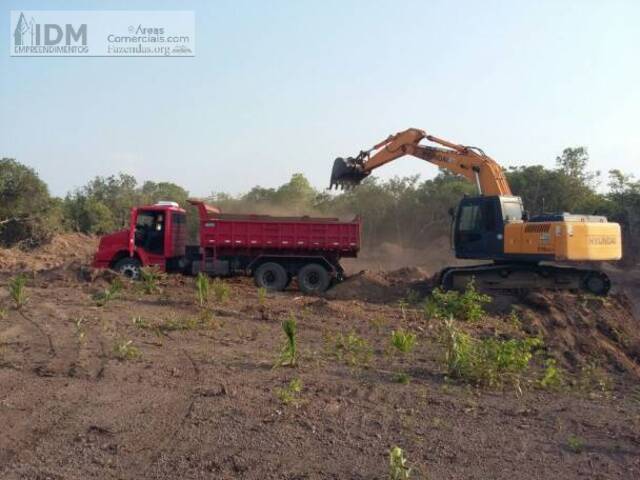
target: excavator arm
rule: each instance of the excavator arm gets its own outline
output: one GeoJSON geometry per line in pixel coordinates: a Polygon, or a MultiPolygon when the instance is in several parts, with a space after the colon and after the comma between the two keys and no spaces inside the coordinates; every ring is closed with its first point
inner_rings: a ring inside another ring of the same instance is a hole
{"type": "Polygon", "coordinates": [[[398,158],[409,155],[425,160],[454,173],[462,175],[476,184],[481,195],[512,195],[509,185],[502,169],[493,159],[477,148],[455,144],[428,134],[421,130],[412,128],[390,136],[367,151],[362,151],[355,157],[339,158],[335,160],[332,172],[330,187],[337,187],[348,188],[358,184],[374,170],[398,158]],[[419,145],[423,138],[447,148],[419,145]]]}

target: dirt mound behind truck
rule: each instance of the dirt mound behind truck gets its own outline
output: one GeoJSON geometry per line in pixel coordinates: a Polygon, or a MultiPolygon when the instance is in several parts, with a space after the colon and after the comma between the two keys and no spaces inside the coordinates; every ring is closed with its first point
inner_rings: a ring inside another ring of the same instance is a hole
{"type": "Polygon", "coordinates": [[[18,248],[0,249],[0,271],[9,272],[17,272],[49,270],[76,261],[89,264],[97,248],[98,238],[77,233],[63,234],[55,236],[50,243],[31,250],[22,250],[18,248]]]}

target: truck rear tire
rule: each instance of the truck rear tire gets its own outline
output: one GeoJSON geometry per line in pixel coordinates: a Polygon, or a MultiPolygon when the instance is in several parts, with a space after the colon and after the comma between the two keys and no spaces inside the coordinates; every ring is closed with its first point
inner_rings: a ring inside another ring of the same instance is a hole
{"type": "Polygon", "coordinates": [[[316,294],[326,291],[330,284],[331,280],[329,273],[322,265],[315,263],[311,263],[302,267],[298,273],[297,277],[300,290],[305,293],[316,294]]]}
{"type": "Polygon", "coordinates": [[[130,257],[125,257],[116,262],[113,269],[120,274],[128,278],[135,280],[140,277],[141,265],[140,261],[138,259],[130,257]]]}
{"type": "Polygon", "coordinates": [[[289,280],[287,272],[280,264],[273,262],[268,262],[261,265],[255,270],[254,274],[255,284],[259,287],[274,291],[280,291],[285,289],[289,280]]]}

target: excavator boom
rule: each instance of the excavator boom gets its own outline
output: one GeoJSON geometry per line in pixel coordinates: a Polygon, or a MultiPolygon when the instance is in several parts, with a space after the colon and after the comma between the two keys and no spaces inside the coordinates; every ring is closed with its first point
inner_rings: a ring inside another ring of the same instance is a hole
{"type": "Polygon", "coordinates": [[[512,195],[506,178],[501,168],[493,159],[477,148],[460,145],[427,134],[421,130],[412,128],[390,136],[367,151],[362,151],[355,157],[337,158],[334,162],[330,183],[330,187],[348,188],[358,184],[374,170],[402,156],[409,155],[419,158],[434,164],[439,167],[463,176],[476,184],[480,193],[484,195],[512,195]],[[440,145],[445,148],[429,146],[419,144],[424,139],[440,145]]]}

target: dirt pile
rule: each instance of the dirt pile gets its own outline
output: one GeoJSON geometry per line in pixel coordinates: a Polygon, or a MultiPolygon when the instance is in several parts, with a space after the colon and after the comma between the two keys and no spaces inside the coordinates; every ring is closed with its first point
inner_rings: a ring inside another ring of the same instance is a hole
{"type": "Polygon", "coordinates": [[[56,235],[50,243],[31,250],[21,250],[17,248],[0,249],[0,271],[34,271],[49,270],[76,261],[88,264],[97,248],[98,241],[97,237],[90,236],[77,233],[56,235]]]}
{"type": "Polygon", "coordinates": [[[383,303],[396,301],[406,297],[412,289],[422,294],[426,294],[430,290],[431,282],[427,273],[422,269],[415,267],[404,267],[390,272],[364,270],[350,277],[326,292],[325,297],[332,300],[360,300],[375,303],[383,303]]]}
{"type": "Polygon", "coordinates": [[[545,343],[565,368],[574,371],[594,364],[620,372],[627,372],[640,379],[640,332],[637,322],[634,318],[629,300],[624,294],[615,294],[605,298],[593,297],[585,297],[568,293],[546,293],[531,293],[524,299],[522,315],[523,328],[532,334],[543,336],[545,343]]]}

